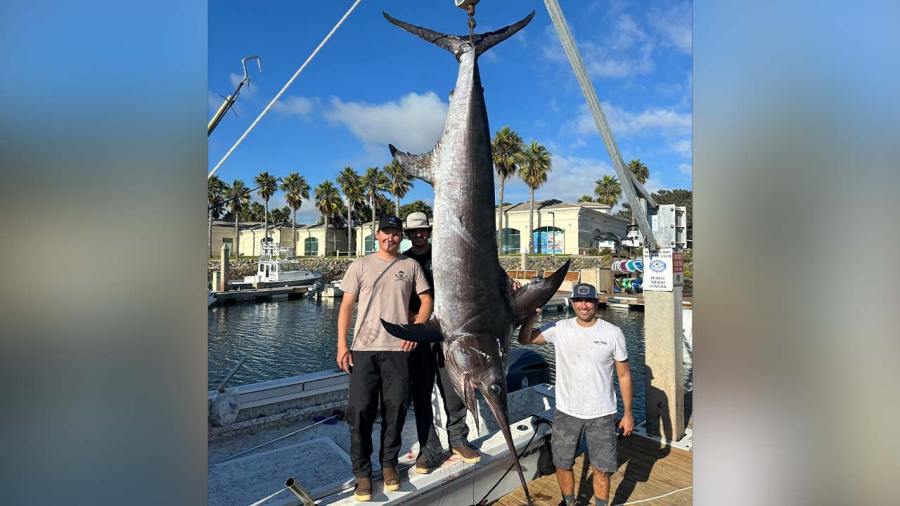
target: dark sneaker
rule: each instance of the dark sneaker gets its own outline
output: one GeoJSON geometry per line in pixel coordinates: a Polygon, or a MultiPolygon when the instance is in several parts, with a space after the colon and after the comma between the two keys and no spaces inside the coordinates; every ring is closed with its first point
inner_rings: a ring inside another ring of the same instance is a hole
{"type": "Polygon", "coordinates": [[[481,456],[479,452],[466,444],[461,445],[452,447],[452,452],[457,455],[461,456],[466,463],[476,463],[481,460],[481,456]]]}
{"type": "Polygon", "coordinates": [[[420,454],[417,459],[415,465],[415,472],[418,474],[428,474],[434,471],[437,466],[433,463],[431,459],[427,458],[424,454],[420,454]]]}
{"type": "Polygon", "coordinates": [[[387,491],[395,491],[400,489],[400,479],[399,475],[394,467],[384,467],[382,470],[384,482],[384,489],[387,491]]]}
{"type": "Polygon", "coordinates": [[[357,501],[370,501],[372,497],[372,482],[370,478],[366,477],[358,477],[356,480],[356,485],[354,491],[354,496],[357,501]]]}

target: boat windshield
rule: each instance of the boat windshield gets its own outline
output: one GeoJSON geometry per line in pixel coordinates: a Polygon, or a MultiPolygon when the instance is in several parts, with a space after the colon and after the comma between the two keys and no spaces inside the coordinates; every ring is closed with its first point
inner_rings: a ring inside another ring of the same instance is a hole
{"type": "Polygon", "coordinates": [[[280,263],[279,266],[281,272],[292,272],[299,271],[300,267],[298,263],[286,262],[288,263],[280,263]]]}

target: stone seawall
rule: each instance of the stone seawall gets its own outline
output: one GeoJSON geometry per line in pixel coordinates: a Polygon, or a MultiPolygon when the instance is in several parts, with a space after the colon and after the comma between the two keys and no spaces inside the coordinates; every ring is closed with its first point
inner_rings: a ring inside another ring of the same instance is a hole
{"type": "MultiPolygon", "coordinates": [[[[577,256],[573,257],[560,255],[555,257],[545,256],[528,257],[528,266],[530,270],[554,270],[560,267],[567,259],[572,258],[573,262],[569,269],[576,270],[601,266],[609,267],[610,257],[577,256]]],[[[326,282],[341,278],[350,264],[356,258],[314,257],[301,257],[296,260],[303,269],[322,273],[326,282]]],[[[237,261],[231,260],[228,280],[240,280],[255,273],[258,261],[254,258],[243,258],[237,261]]],[[[500,265],[507,270],[519,269],[520,264],[520,256],[505,256],[500,258],[500,265]]],[[[210,273],[219,270],[219,259],[210,259],[208,269],[210,273]]]]}

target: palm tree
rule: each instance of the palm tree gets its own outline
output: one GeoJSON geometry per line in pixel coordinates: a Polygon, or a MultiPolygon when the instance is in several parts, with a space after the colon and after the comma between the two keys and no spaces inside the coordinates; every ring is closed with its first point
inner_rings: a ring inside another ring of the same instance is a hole
{"type": "Polygon", "coordinates": [[[387,177],[376,167],[370,167],[362,178],[364,194],[368,201],[372,214],[371,233],[374,241],[375,231],[375,223],[377,219],[377,209],[378,197],[387,186],[387,177]]]}
{"type": "MultiPolygon", "coordinates": [[[[327,237],[329,225],[329,219],[334,213],[340,209],[341,204],[338,190],[330,180],[326,180],[316,187],[315,194],[316,206],[324,220],[325,234],[325,239],[327,242],[327,237]]],[[[336,251],[336,238],[333,234],[333,251],[336,251]]]]}
{"type": "Polygon", "coordinates": [[[610,206],[610,208],[616,204],[621,196],[622,192],[621,185],[615,176],[605,175],[602,178],[595,181],[596,186],[594,191],[597,196],[597,202],[610,206]]]}
{"type": "Polygon", "coordinates": [[[589,203],[594,201],[594,198],[589,195],[582,195],[578,200],[579,204],[581,202],[587,202],[589,203]]]}
{"type": "Polygon", "coordinates": [[[494,167],[499,176],[498,223],[498,227],[501,231],[497,239],[498,251],[502,251],[502,230],[505,228],[503,222],[503,201],[505,181],[507,177],[514,176],[517,170],[517,158],[524,148],[523,142],[521,138],[515,131],[511,130],[508,126],[504,126],[501,130],[497,131],[492,141],[492,154],[494,167]]]}
{"type": "Polygon", "coordinates": [[[392,160],[388,165],[384,167],[383,171],[387,178],[387,190],[395,197],[395,208],[397,215],[399,215],[400,203],[400,199],[404,197],[408,193],[412,186],[411,180],[408,174],[396,160],[392,160]]]}
{"type": "Polygon", "coordinates": [[[517,157],[517,164],[519,167],[519,177],[529,186],[530,196],[529,235],[529,253],[533,254],[534,250],[533,224],[534,208],[535,201],[534,196],[534,191],[547,181],[547,174],[551,171],[552,165],[551,156],[544,146],[540,145],[536,141],[532,141],[517,157]]]}
{"type": "Polygon", "coordinates": [[[268,204],[269,200],[277,190],[277,179],[265,171],[263,171],[255,177],[255,182],[259,187],[258,191],[260,196],[264,201],[265,205],[264,221],[265,229],[265,237],[268,238],[268,204]]]}
{"type": "Polygon", "coordinates": [[[234,244],[234,252],[235,258],[239,258],[239,245],[240,241],[239,230],[240,215],[244,212],[249,203],[249,194],[244,182],[239,179],[235,179],[231,185],[228,194],[228,206],[234,220],[235,233],[234,244]]]}
{"type": "Polygon", "coordinates": [[[352,168],[347,165],[339,174],[337,178],[337,182],[344,194],[347,206],[347,229],[348,251],[348,256],[350,256],[352,247],[352,223],[351,216],[354,209],[357,204],[362,202],[363,193],[362,180],[358,173],[352,168]]]}
{"type": "Polygon", "coordinates": [[[627,167],[632,173],[639,182],[643,184],[648,180],[649,174],[649,170],[647,166],[642,162],[638,159],[634,159],[628,163],[627,167]]]}
{"type": "Polygon", "coordinates": [[[222,200],[225,194],[228,190],[228,186],[216,176],[214,175],[208,179],[208,244],[209,256],[212,257],[212,227],[213,219],[219,217],[222,211],[224,202],[222,200]]]}
{"type": "Polygon", "coordinates": [[[303,199],[309,199],[309,185],[304,177],[296,172],[292,172],[285,177],[282,182],[281,188],[285,195],[286,201],[292,212],[292,242],[294,246],[294,255],[297,256],[296,216],[297,210],[301,207],[303,199]]]}

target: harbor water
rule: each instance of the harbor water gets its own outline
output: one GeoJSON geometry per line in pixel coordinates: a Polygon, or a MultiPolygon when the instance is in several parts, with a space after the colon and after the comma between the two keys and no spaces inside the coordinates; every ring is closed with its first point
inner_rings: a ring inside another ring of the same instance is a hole
{"type": "MultiPolygon", "coordinates": [[[[246,355],[247,359],[228,386],[246,384],[336,368],[336,325],[340,299],[324,299],[320,302],[306,299],[216,306],[208,310],[208,389],[214,389],[232,366],[246,355]]],[[[621,327],[626,339],[634,386],[634,414],[638,421],[644,420],[644,365],[643,312],[601,307],[599,317],[621,327]]],[[[555,364],[553,348],[550,344],[530,347],[542,355],[550,365],[551,382],[555,381],[555,364]]],[[[542,317],[542,323],[575,316],[571,311],[547,311],[542,317]]],[[[514,336],[512,347],[518,347],[514,336]]]]}

